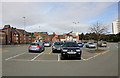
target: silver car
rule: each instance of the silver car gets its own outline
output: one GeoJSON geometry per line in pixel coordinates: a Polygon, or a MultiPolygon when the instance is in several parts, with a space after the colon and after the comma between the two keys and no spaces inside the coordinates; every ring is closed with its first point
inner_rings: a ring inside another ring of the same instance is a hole
{"type": "Polygon", "coordinates": [[[99,44],[99,47],[107,47],[107,42],[99,42],[98,46],[99,44]]]}
{"type": "Polygon", "coordinates": [[[89,42],[86,44],[86,48],[96,48],[96,46],[94,42],[89,42]]]}
{"type": "Polygon", "coordinates": [[[61,52],[61,47],[63,44],[63,42],[55,42],[52,47],[52,51],[53,53],[57,52],[61,52]]]}
{"type": "Polygon", "coordinates": [[[29,52],[41,52],[45,50],[44,45],[42,42],[33,42],[33,44],[32,42],[28,48],[29,52]]]}

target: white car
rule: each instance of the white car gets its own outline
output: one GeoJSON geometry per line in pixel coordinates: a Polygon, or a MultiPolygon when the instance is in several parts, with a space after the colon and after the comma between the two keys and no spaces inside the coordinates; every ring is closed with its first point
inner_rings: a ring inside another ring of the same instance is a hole
{"type": "Polygon", "coordinates": [[[99,45],[99,47],[107,47],[107,42],[101,42],[97,45],[99,45]]]}
{"type": "Polygon", "coordinates": [[[96,46],[94,42],[89,42],[86,44],[86,48],[96,48],[96,46]]]}
{"type": "Polygon", "coordinates": [[[45,42],[47,43],[44,43],[45,48],[46,47],[50,47],[51,46],[50,42],[45,42]]]}

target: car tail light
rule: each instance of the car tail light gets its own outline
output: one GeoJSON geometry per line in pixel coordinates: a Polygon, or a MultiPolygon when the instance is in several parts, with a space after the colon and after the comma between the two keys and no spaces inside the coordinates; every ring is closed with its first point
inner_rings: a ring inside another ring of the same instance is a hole
{"type": "Polygon", "coordinates": [[[40,47],[42,46],[38,46],[36,47],[40,47]]]}
{"type": "Polygon", "coordinates": [[[33,46],[28,46],[31,47],[33,46]]]}

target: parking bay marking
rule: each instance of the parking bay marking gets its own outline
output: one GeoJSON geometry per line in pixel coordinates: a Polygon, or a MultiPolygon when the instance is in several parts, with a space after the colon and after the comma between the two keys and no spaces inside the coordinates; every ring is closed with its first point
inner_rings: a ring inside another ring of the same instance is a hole
{"type": "MultiPolygon", "coordinates": [[[[57,59],[59,60],[34,60],[37,58],[44,53],[41,53],[39,54],[32,59],[30,60],[23,60],[26,61],[56,61],[60,62],[64,61],[62,62],[66,61],[68,60],[66,60],[60,60],[60,54],[57,54],[58,58],[57,59]]],[[[82,60],[69,60],[70,61],[87,61],[96,57],[102,54],[104,54],[110,51],[108,50],[102,53],[97,54],[93,56],[86,59],[85,60],[82,56],[81,59],[82,60]]],[[[19,54],[9,58],[8,58],[4,60],[8,60],[16,57],[26,53],[26,52],[19,54]]],[[[17,59],[16,61],[23,61],[18,59],[17,59]]]]}
{"type": "Polygon", "coordinates": [[[30,60],[33,61],[41,55],[44,53],[41,53],[37,55],[37,56],[30,60]]]}
{"type": "Polygon", "coordinates": [[[58,61],[60,61],[60,54],[58,54],[58,61]]]}
{"type": "Polygon", "coordinates": [[[22,53],[21,53],[14,56],[10,57],[4,60],[9,60],[13,58],[17,57],[26,53],[26,52],[22,53]]]}
{"type": "Polygon", "coordinates": [[[86,59],[82,59],[85,61],[89,60],[98,56],[102,54],[104,54],[110,51],[111,50],[107,50],[107,51],[102,52],[104,53],[99,53],[95,55],[92,57],[86,59]]]}

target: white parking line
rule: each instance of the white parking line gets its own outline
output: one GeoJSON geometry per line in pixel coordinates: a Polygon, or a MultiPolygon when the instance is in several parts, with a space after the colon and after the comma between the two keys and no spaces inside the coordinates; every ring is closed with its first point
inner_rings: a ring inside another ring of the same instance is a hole
{"type": "Polygon", "coordinates": [[[100,54],[97,54],[94,56],[83,60],[86,61],[96,57],[102,53],[98,53],[100,54]]]}
{"type": "Polygon", "coordinates": [[[13,58],[17,57],[26,53],[26,52],[22,53],[21,53],[14,56],[10,57],[4,60],[9,60],[13,58]]]}
{"type": "Polygon", "coordinates": [[[82,60],[87,60],[82,57],[81,58],[81,59],[82,60]]]}
{"type": "Polygon", "coordinates": [[[32,59],[30,60],[33,61],[38,57],[44,53],[41,53],[39,54],[32,59]]]}
{"type": "Polygon", "coordinates": [[[60,61],[60,54],[58,54],[58,61],[60,61]]]}
{"type": "MultiPolygon", "coordinates": [[[[35,60],[33,61],[31,62],[59,62],[56,60],[35,60]]],[[[32,61],[30,60],[18,59],[13,59],[9,61],[26,61],[30,62],[32,61]]]]}
{"type": "Polygon", "coordinates": [[[51,51],[48,53],[51,54],[53,52],[51,51]]]}

